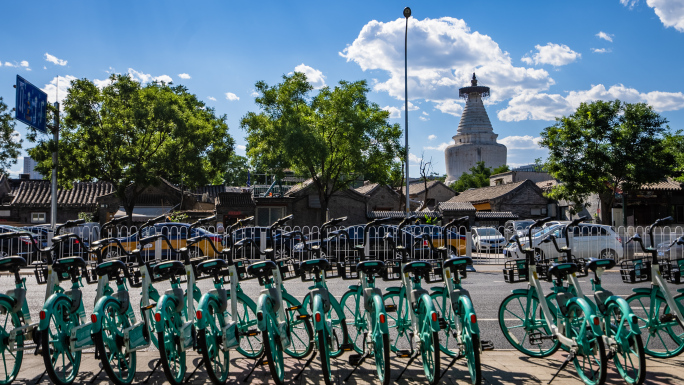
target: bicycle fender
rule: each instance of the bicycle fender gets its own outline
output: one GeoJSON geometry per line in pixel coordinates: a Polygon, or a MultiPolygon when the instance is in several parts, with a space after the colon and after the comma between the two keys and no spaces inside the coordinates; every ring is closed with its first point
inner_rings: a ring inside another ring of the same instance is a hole
{"type": "Polygon", "coordinates": [[[387,293],[400,293],[401,289],[401,287],[389,287],[386,289],[387,293]]]}
{"type": "Polygon", "coordinates": [[[592,306],[588,302],[587,300],[583,298],[574,297],[568,301],[568,306],[572,303],[576,303],[584,311],[585,317],[589,316],[590,321],[589,323],[591,328],[593,332],[596,336],[600,336],[604,335],[603,331],[600,326],[600,322],[593,320],[598,319],[598,317],[592,306]]]}
{"type": "Polygon", "coordinates": [[[49,326],[49,321],[52,314],[54,310],[54,303],[59,299],[63,297],[70,301],[71,303],[71,299],[66,295],[62,293],[53,293],[48,299],[45,303],[42,310],[45,314],[44,318],[40,319],[39,326],[40,331],[46,330],[49,326]]]}
{"type": "Polygon", "coordinates": [[[257,326],[260,331],[265,331],[267,326],[266,320],[267,314],[268,314],[273,312],[273,308],[271,300],[269,296],[265,294],[259,296],[257,301],[256,310],[257,322],[257,326]]]}
{"type": "MultiPolygon", "coordinates": [[[[636,294],[648,294],[650,295],[653,290],[656,290],[652,288],[635,288],[631,290],[636,294]]],[[[656,295],[656,297],[660,299],[664,302],[666,301],[664,296],[661,294],[659,289],[657,290],[659,291],[656,295]]]]}
{"type": "Polygon", "coordinates": [[[469,330],[473,334],[479,334],[480,332],[479,326],[477,322],[477,318],[475,310],[471,300],[468,297],[462,296],[459,297],[459,302],[463,310],[465,315],[464,320],[465,318],[465,325],[469,330]],[[473,322],[473,317],[471,316],[475,316],[474,319],[475,322],[473,322]]]}
{"type": "Polygon", "coordinates": [[[448,289],[444,286],[439,286],[441,287],[433,287],[429,290],[436,293],[445,294],[446,294],[448,289]]]}
{"type": "Polygon", "coordinates": [[[349,285],[348,288],[349,290],[354,291],[358,291],[359,287],[359,285],[349,285]]]}
{"type": "Polygon", "coordinates": [[[376,325],[379,325],[380,331],[383,334],[388,334],[389,330],[387,322],[388,318],[386,313],[383,298],[377,295],[373,295],[371,299],[373,301],[376,311],[377,322],[376,325]]]}
{"type": "Polygon", "coordinates": [[[326,314],[324,310],[324,306],[323,301],[320,295],[315,295],[313,298],[312,316],[313,326],[314,331],[321,331],[324,329],[326,321],[326,314]],[[320,322],[317,322],[317,317],[320,317],[320,322]]]}
{"type": "MultiPolygon", "coordinates": [[[[532,289],[515,289],[511,291],[514,294],[522,294],[527,295],[528,293],[532,289]]],[[[534,299],[538,299],[536,291],[532,290],[532,296],[534,299]]]]}
{"type": "Polygon", "coordinates": [[[428,294],[425,293],[420,296],[420,301],[424,301],[426,311],[429,318],[430,325],[433,332],[438,332],[441,330],[437,314],[433,306],[432,299],[428,294]]]}
{"type": "Polygon", "coordinates": [[[618,305],[623,313],[628,315],[627,318],[632,334],[641,335],[640,328],[638,324],[638,321],[635,316],[631,308],[624,298],[617,296],[612,296],[607,298],[606,303],[613,301],[618,305]]]}
{"type": "Polygon", "coordinates": [[[153,315],[154,319],[155,331],[158,332],[164,332],[164,320],[163,322],[164,317],[159,317],[160,321],[156,321],[157,317],[157,314],[162,314],[163,309],[165,309],[168,302],[172,302],[174,310],[176,307],[176,303],[177,301],[175,297],[170,295],[164,294],[159,300],[156,308],[153,315]]]}
{"type": "Polygon", "coordinates": [[[95,334],[101,332],[102,328],[102,320],[103,308],[108,299],[113,298],[109,296],[102,296],[96,303],[93,312],[95,319],[93,323],[93,317],[91,316],[92,327],[91,328],[91,334],[95,334]]]}
{"type": "Polygon", "coordinates": [[[3,301],[7,303],[9,309],[12,309],[16,303],[17,302],[16,299],[5,294],[1,294],[0,292],[0,301],[3,301]]]}
{"type": "Polygon", "coordinates": [[[219,297],[212,293],[204,293],[200,299],[198,305],[196,309],[195,322],[195,326],[197,330],[204,330],[207,326],[207,318],[200,316],[203,314],[209,314],[209,300],[213,299],[220,303],[219,297]],[[201,315],[198,317],[196,316],[201,315]]]}

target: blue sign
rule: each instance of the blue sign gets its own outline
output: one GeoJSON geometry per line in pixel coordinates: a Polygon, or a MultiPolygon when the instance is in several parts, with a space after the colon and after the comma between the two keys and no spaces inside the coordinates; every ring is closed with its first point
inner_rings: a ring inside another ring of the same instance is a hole
{"type": "Polygon", "coordinates": [[[35,128],[39,131],[46,133],[47,101],[47,94],[18,75],[17,74],[16,93],[16,119],[26,124],[35,128]]]}

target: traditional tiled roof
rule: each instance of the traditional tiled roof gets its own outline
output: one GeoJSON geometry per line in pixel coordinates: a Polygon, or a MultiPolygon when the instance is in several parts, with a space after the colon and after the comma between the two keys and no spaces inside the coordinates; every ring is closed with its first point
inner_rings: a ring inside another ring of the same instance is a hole
{"type": "MultiPolygon", "coordinates": [[[[425,190],[425,185],[423,181],[414,182],[409,184],[409,195],[414,195],[423,193],[425,190]]],[[[443,185],[446,188],[450,188],[442,182],[438,180],[427,181],[427,188],[428,190],[439,184],[443,185]]],[[[403,186],[401,190],[405,193],[407,187],[403,186]]]]}
{"type": "Polygon", "coordinates": [[[560,184],[559,183],[559,182],[555,180],[545,180],[547,181],[537,182],[536,184],[541,190],[545,192],[549,192],[552,188],[560,184]]]}
{"type": "Polygon", "coordinates": [[[451,200],[450,201],[444,202],[439,203],[439,210],[444,212],[445,211],[476,211],[476,208],[469,202],[455,202],[451,200]]]}
{"type": "MultiPolygon", "coordinates": [[[[393,218],[402,218],[406,217],[406,213],[403,211],[371,211],[366,214],[369,219],[386,218],[388,217],[393,218]]],[[[435,218],[440,216],[438,212],[432,211],[421,211],[417,212],[410,212],[409,215],[415,215],[419,217],[424,217],[426,216],[431,218],[435,218]]]]}
{"type": "MultiPolygon", "coordinates": [[[[113,192],[113,185],[108,182],[83,182],[81,183],[74,183],[72,189],[67,189],[59,188],[57,201],[59,207],[88,207],[96,205],[96,198],[113,192]]],[[[21,181],[20,188],[16,190],[12,204],[14,206],[43,207],[49,207],[51,204],[51,182],[46,180],[21,181]]]]}
{"type": "Polygon", "coordinates": [[[254,207],[255,203],[251,193],[233,192],[224,192],[219,194],[216,200],[216,205],[226,207],[254,207]]]}
{"type": "Polygon", "coordinates": [[[671,178],[666,179],[661,181],[657,183],[649,184],[642,185],[640,189],[643,190],[649,190],[672,191],[682,191],[682,183],[678,182],[671,178]]]}
{"type": "Polygon", "coordinates": [[[381,185],[378,183],[369,183],[355,189],[357,192],[364,195],[368,195],[372,193],[375,189],[379,187],[381,185]]]}
{"type": "Polygon", "coordinates": [[[462,192],[457,196],[449,200],[448,202],[469,202],[474,204],[488,202],[493,199],[499,198],[521,188],[525,185],[536,186],[533,182],[529,180],[501,185],[484,187],[480,188],[467,190],[462,192]]]}
{"type": "Polygon", "coordinates": [[[229,192],[235,192],[239,193],[243,192],[243,187],[237,187],[222,185],[207,185],[196,189],[193,193],[200,195],[206,194],[210,198],[216,198],[220,193],[229,192]]]}
{"type": "Polygon", "coordinates": [[[517,219],[519,218],[519,216],[510,212],[495,212],[479,211],[475,213],[476,219],[517,219]]]}
{"type": "Polygon", "coordinates": [[[303,182],[298,184],[294,186],[290,189],[283,195],[287,196],[292,196],[297,193],[307,188],[311,185],[313,184],[313,180],[314,179],[310,178],[303,182]]]}

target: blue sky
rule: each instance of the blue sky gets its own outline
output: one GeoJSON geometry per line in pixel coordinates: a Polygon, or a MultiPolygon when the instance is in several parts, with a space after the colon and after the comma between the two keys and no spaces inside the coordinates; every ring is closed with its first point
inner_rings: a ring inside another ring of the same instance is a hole
{"type": "MultiPolygon", "coordinates": [[[[128,73],[140,81],[164,80],[184,85],[220,114],[225,114],[239,154],[244,154],[245,136],[238,123],[248,111],[258,111],[254,101],[254,84],[261,79],[272,86],[294,70],[305,72],[314,86],[334,86],[339,80],[367,80],[371,88],[370,99],[391,112],[391,121],[404,125],[404,5],[413,8],[408,30],[409,134],[412,174],[417,173],[416,161],[422,155],[432,159],[436,173],[445,173],[443,147],[453,142],[463,105],[457,89],[468,84],[474,71],[482,84],[491,87],[491,97],[485,103],[499,141],[508,146],[508,163],[512,166],[527,164],[547,154],[535,144],[542,129],[554,123],[554,117],[570,114],[582,101],[619,99],[630,102],[647,102],[667,119],[672,130],[684,127],[684,0],[618,0],[557,2],[453,1],[424,2],[368,1],[323,2],[319,1],[271,1],[249,2],[205,1],[63,1],[3,2],[3,22],[0,43],[0,95],[12,109],[15,102],[13,86],[17,73],[46,91],[54,102],[59,77],[59,98],[65,97],[69,79],[86,77],[102,85],[110,73],[128,73]]],[[[18,135],[25,137],[25,125],[16,123],[18,135]]],[[[23,161],[10,170],[15,175],[22,171],[23,161]]]]}

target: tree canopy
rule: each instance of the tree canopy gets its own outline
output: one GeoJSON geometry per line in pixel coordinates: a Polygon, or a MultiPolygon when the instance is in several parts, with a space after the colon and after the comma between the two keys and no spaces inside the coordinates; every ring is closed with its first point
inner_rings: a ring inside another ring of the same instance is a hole
{"type": "Polygon", "coordinates": [[[7,112],[7,105],[3,102],[3,98],[0,96],[0,174],[6,174],[8,169],[17,162],[17,157],[20,155],[22,140],[17,137],[14,129],[15,125],[14,118],[12,117],[10,112],[7,112]]]}
{"type": "Polygon", "coordinates": [[[313,179],[313,183],[319,194],[322,208],[321,220],[325,214],[330,197],[336,192],[347,187],[360,177],[376,182],[389,182],[391,165],[400,148],[401,129],[398,124],[388,124],[389,113],[367,99],[368,87],[365,81],[349,82],[341,80],[335,88],[323,87],[314,97],[309,96],[314,87],[309,84],[304,74],[296,72],[289,76],[283,76],[283,82],[271,87],[262,81],[256,83],[256,90],[260,94],[255,100],[262,112],[250,112],[241,120],[241,125],[247,132],[247,154],[254,164],[259,164],[278,175],[287,167],[296,173],[313,179]]]}
{"type": "Polygon", "coordinates": [[[663,139],[669,129],[666,125],[667,121],[646,104],[642,103],[631,104],[617,101],[597,101],[590,103],[582,103],[572,115],[556,119],[556,123],[552,126],[545,128],[541,135],[541,146],[549,149],[549,156],[544,168],[554,177],[563,182],[550,192],[550,197],[558,200],[562,199],[579,205],[585,205],[590,194],[598,194],[601,200],[602,223],[608,223],[610,212],[616,192],[633,190],[645,184],[658,182],[671,173],[673,168],[674,157],[665,147],[663,139]]]}
{"type": "Polygon", "coordinates": [[[471,173],[463,173],[459,179],[453,182],[450,187],[457,192],[461,192],[473,188],[478,188],[490,186],[490,176],[500,173],[510,171],[508,165],[503,165],[496,168],[493,171],[491,167],[485,167],[485,162],[481,161],[482,162],[477,162],[475,166],[469,169],[471,173]]]}
{"type": "MultiPolygon", "coordinates": [[[[160,177],[190,188],[205,184],[223,175],[233,150],[234,141],[229,134],[225,116],[216,117],[215,112],[184,87],[155,82],[143,85],[125,75],[113,75],[109,78],[110,84],[100,89],[88,79],[73,80],[64,104],[64,112],[60,129],[58,178],[61,184],[69,184],[73,181],[88,181],[97,180],[111,182],[130,217],[138,197],[145,189],[158,183],[160,177]]],[[[51,175],[53,141],[39,140],[37,146],[28,152],[38,163],[36,169],[45,175],[51,175]]]]}

